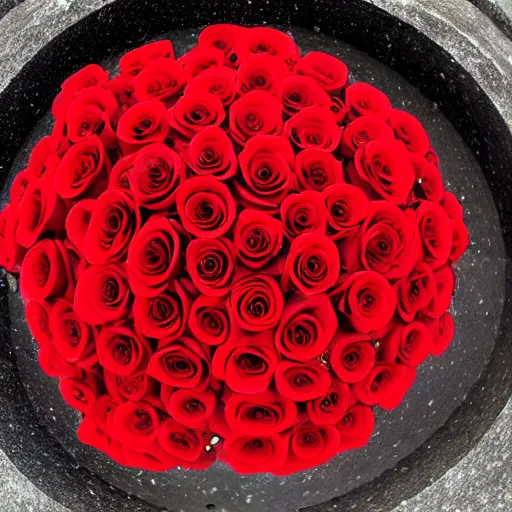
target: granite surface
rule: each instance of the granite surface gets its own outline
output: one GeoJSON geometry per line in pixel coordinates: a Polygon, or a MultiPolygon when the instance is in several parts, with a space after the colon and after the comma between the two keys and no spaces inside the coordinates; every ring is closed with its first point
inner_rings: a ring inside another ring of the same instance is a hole
{"type": "MultiPolygon", "coordinates": [[[[448,6],[441,0],[373,0],[374,4],[382,7],[428,34],[432,39],[437,40],[474,76],[479,77],[486,86],[485,91],[499,108],[509,127],[512,127],[512,107],[509,87],[512,76],[512,45],[488,18],[482,16],[478,10],[461,0],[452,0],[448,6]]],[[[505,470],[510,457],[511,447],[510,443],[512,407],[510,402],[476,447],[433,484],[397,508],[397,512],[443,510],[466,512],[478,511],[512,510],[510,491],[512,478],[505,470]]],[[[16,9],[24,9],[26,17],[12,17],[14,22],[0,32],[0,90],[8,84],[11,77],[23,63],[31,59],[37,48],[73,22],[109,1],[44,0],[38,1],[26,0],[16,9]]],[[[45,497],[13,467],[0,452],[0,503],[6,512],[31,511],[51,511],[60,512],[64,509],[45,497]]],[[[382,510],[373,507],[370,501],[366,510],[382,510]]],[[[329,510],[337,510],[336,503],[329,510]]],[[[504,6],[507,0],[501,0],[504,6]]]]}

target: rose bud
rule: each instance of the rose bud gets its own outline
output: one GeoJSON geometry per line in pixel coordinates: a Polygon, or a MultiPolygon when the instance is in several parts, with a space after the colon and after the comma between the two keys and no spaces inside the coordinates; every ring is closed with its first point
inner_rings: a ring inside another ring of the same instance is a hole
{"type": "Polygon", "coordinates": [[[358,117],[346,125],[342,135],[341,146],[343,155],[351,159],[360,147],[372,140],[381,140],[392,143],[395,139],[393,130],[381,117],[370,115],[366,116],[358,117]]]}
{"type": "Polygon", "coordinates": [[[323,202],[323,198],[321,193],[312,190],[308,190],[297,194],[288,195],[281,205],[280,212],[286,235],[291,239],[303,233],[310,232],[316,232],[322,234],[326,234],[327,224],[327,213],[323,202]]]}
{"type": "Polygon", "coordinates": [[[66,377],[60,380],[59,385],[60,392],[65,402],[71,407],[85,414],[89,414],[99,395],[97,387],[96,377],[91,373],[85,373],[81,379],[66,377]]]}
{"type": "Polygon", "coordinates": [[[226,310],[226,306],[223,298],[199,295],[192,304],[188,320],[188,327],[194,336],[202,343],[209,345],[219,345],[223,343],[227,340],[230,333],[231,325],[230,319],[226,310]]]}
{"type": "Polygon", "coordinates": [[[134,49],[128,52],[121,57],[119,64],[122,75],[136,75],[150,62],[157,59],[174,59],[174,52],[172,42],[168,40],[158,40],[134,49]]]}
{"type": "Polygon", "coordinates": [[[389,118],[389,123],[397,138],[403,142],[405,146],[410,152],[417,153],[420,155],[425,155],[428,151],[430,147],[430,141],[420,121],[410,114],[406,112],[396,109],[392,109],[389,118]]]}
{"type": "Polygon", "coordinates": [[[308,296],[324,292],[336,284],[340,274],[340,256],[337,248],[333,241],[326,236],[318,233],[306,233],[299,236],[292,241],[290,250],[287,256],[281,280],[281,284],[284,290],[288,290],[294,287],[303,295],[308,296]]]}
{"type": "Polygon", "coordinates": [[[455,277],[452,268],[447,265],[435,271],[436,290],[432,300],[428,306],[423,311],[423,313],[430,317],[439,318],[449,309],[454,291],[455,287],[455,277]]]}
{"type": "Polygon", "coordinates": [[[311,51],[302,57],[296,64],[294,68],[294,74],[310,76],[315,79],[323,89],[330,93],[334,93],[339,91],[347,85],[348,77],[348,68],[342,61],[326,53],[317,51],[311,51]]]}
{"type": "Polygon", "coordinates": [[[211,67],[202,72],[191,81],[185,88],[184,94],[194,94],[198,95],[211,94],[218,96],[224,106],[229,106],[235,98],[236,94],[235,85],[236,87],[236,72],[228,67],[211,67]]]}
{"type": "Polygon", "coordinates": [[[275,335],[275,342],[277,350],[284,356],[292,360],[305,362],[320,356],[326,351],[334,336],[338,325],[338,321],[329,297],[323,293],[307,297],[303,297],[299,295],[294,295],[287,301],[275,335]]]}
{"type": "Polygon", "coordinates": [[[178,389],[171,393],[168,401],[164,403],[168,412],[174,420],[190,428],[205,428],[206,422],[213,412],[216,402],[215,394],[211,390],[205,391],[197,391],[185,389],[178,389]]]}
{"type": "Polygon", "coordinates": [[[334,292],[334,296],[339,296],[338,309],[346,318],[355,330],[361,333],[367,333],[381,329],[391,321],[396,308],[396,297],[394,289],[382,275],[372,271],[361,271],[353,274],[346,278],[338,289],[334,292]]]}
{"type": "Polygon", "coordinates": [[[189,178],[178,189],[176,200],[177,210],[184,228],[189,233],[197,237],[214,238],[224,235],[230,228],[236,217],[236,204],[227,186],[211,176],[189,178]]]}
{"type": "Polygon", "coordinates": [[[19,209],[12,204],[7,204],[0,213],[0,266],[9,272],[19,272],[24,257],[27,249],[19,244],[16,237],[19,221],[19,209]]]}
{"type": "Polygon", "coordinates": [[[281,105],[278,99],[270,93],[265,91],[251,91],[234,102],[229,111],[229,133],[234,141],[243,146],[253,137],[259,135],[279,135],[283,129],[283,124],[281,112],[281,105]]]}
{"type": "Polygon", "coordinates": [[[340,443],[338,447],[338,453],[352,449],[361,448],[367,444],[373,432],[375,424],[375,420],[372,408],[361,404],[357,404],[350,408],[344,415],[341,420],[337,425],[338,430],[340,434],[340,443]]]}
{"type": "Polygon", "coordinates": [[[416,199],[421,200],[425,199],[433,202],[438,203],[442,200],[445,193],[441,175],[439,169],[429,162],[423,157],[416,153],[410,153],[409,158],[414,168],[416,181],[413,190],[414,195],[416,199]]]}
{"type": "Polygon", "coordinates": [[[368,84],[360,82],[355,82],[347,87],[345,94],[345,101],[349,117],[352,120],[358,117],[363,116],[375,115],[387,122],[390,116],[392,108],[390,101],[386,95],[378,89],[368,84]]]}
{"type": "Polygon", "coordinates": [[[308,76],[300,76],[292,75],[285,78],[281,83],[278,96],[281,100],[284,113],[291,116],[308,107],[316,105],[320,107],[328,107],[331,103],[331,98],[319,85],[314,79],[308,76]]]}
{"type": "Polygon", "coordinates": [[[172,102],[181,92],[186,84],[185,75],[181,64],[174,60],[162,58],[163,59],[155,59],[148,63],[140,72],[133,81],[134,87],[134,93],[138,101],[144,101],[154,99],[158,99],[169,106],[172,102]]]}
{"type": "Polygon", "coordinates": [[[50,303],[45,300],[32,300],[25,305],[25,317],[31,333],[38,345],[47,345],[52,343],[53,336],[50,327],[50,318],[52,307],[50,303]]]}
{"type": "Polygon", "coordinates": [[[333,379],[331,386],[326,393],[313,400],[306,402],[307,410],[309,418],[314,425],[332,425],[341,421],[352,403],[352,397],[350,387],[348,384],[341,382],[337,379],[333,379]]]}
{"type": "Polygon", "coordinates": [[[127,315],[129,306],[131,302],[131,294],[127,274],[123,267],[116,264],[94,265],[87,268],[79,278],[76,287],[74,299],[74,309],[83,321],[91,325],[98,325],[118,320],[127,315]]]}
{"type": "Polygon", "coordinates": [[[278,365],[275,376],[275,383],[278,392],[283,396],[297,402],[305,402],[317,398],[326,393],[330,388],[332,381],[331,375],[325,366],[317,361],[310,361],[306,363],[302,363],[282,360],[278,365]]]}
{"type": "Polygon", "coordinates": [[[408,384],[406,379],[407,371],[407,367],[403,365],[386,363],[387,364],[377,364],[365,379],[353,385],[352,389],[356,399],[366,405],[373,406],[379,404],[400,391],[404,387],[408,384]]]}
{"type": "Polygon", "coordinates": [[[233,52],[233,48],[239,39],[244,37],[248,29],[247,28],[231,24],[214,24],[208,26],[202,30],[198,37],[198,45],[205,47],[212,47],[223,51],[225,56],[224,60],[225,66],[236,66],[238,59],[237,55],[233,52]]]}
{"type": "Polygon", "coordinates": [[[312,148],[308,148],[299,152],[296,157],[295,166],[295,173],[300,190],[313,190],[321,192],[331,185],[344,182],[342,164],[329,152],[323,149],[312,148]]]}
{"type": "Polygon", "coordinates": [[[136,447],[138,451],[140,451],[155,441],[160,429],[160,422],[156,410],[149,404],[142,402],[125,402],[117,407],[113,414],[113,423],[118,440],[127,445],[136,447]]]}
{"type": "Polygon", "coordinates": [[[397,299],[397,309],[400,316],[405,322],[410,322],[415,318],[416,314],[429,305],[436,292],[436,282],[434,274],[430,266],[424,262],[418,262],[414,268],[408,276],[403,278],[396,283],[397,299]]]}
{"type": "Polygon", "coordinates": [[[252,55],[242,62],[237,74],[237,91],[242,95],[254,90],[261,90],[269,92],[276,96],[284,79],[290,75],[290,70],[284,61],[280,58],[273,55],[262,54],[258,55],[252,55]]]}

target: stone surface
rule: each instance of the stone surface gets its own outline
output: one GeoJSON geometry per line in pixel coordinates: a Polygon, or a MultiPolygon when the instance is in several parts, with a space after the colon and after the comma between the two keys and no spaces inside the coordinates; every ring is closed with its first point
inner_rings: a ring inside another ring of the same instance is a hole
{"type": "MultiPolygon", "coordinates": [[[[477,77],[485,92],[495,103],[510,128],[512,107],[509,101],[511,72],[511,64],[508,58],[512,53],[510,43],[488,18],[482,17],[476,8],[461,0],[455,0],[448,4],[432,0],[374,0],[373,3],[417,28],[447,49],[469,74],[477,77]]],[[[510,452],[510,445],[504,441],[510,436],[510,415],[505,412],[505,419],[501,416],[477,447],[463,458],[458,465],[451,469],[437,482],[403,505],[399,512],[410,510],[472,510],[496,510],[499,503],[510,506],[504,491],[512,482],[487,470],[487,464],[497,464],[498,457],[510,452]],[[484,453],[487,462],[475,466],[484,453]],[[479,501],[482,494],[487,494],[488,502],[479,501]],[[470,474],[473,467],[478,468],[476,474],[470,474]],[[502,486],[490,491],[494,484],[502,486]],[[505,433],[503,439],[498,428],[505,433]]],[[[22,64],[31,59],[38,49],[62,30],[87,13],[108,2],[57,0],[36,1],[26,0],[18,9],[17,17],[11,12],[11,21],[4,30],[0,30],[0,62],[2,69],[0,80],[0,89],[6,86],[22,64]]],[[[13,510],[30,510],[28,497],[32,496],[33,488],[16,480],[9,480],[15,483],[15,489],[27,489],[27,493],[18,504],[13,500],[0,500],[2,504],[7,503],[13,510]]],[[[76,496],[76,510],[87,510],[83,497],[79,490],[69,489],[70,494],[76,496]]],[[[34,503],[34,510],[60,510],[50,502],[34,503]]],[[[371,495],[365,510],[388,510],[377,504],[378,496],[372,500],[371,495]]],[[[326,510],[346,510],[353,507],[335,503],[322,508],[326,510]]],[[[92,482],[83,480],[83,487],[94,493],[92,482]]],[[[254,10],[261,2],[256,0],[248,4],[247,10],[254,10]]],[[[435,473],[445,472],[450,466],[440,466],[435,473]]],[[[137,505],[133,507],[127,502],[127,510],[140,510],[137,505]]],[[[63,493],[70,484],[62,480],[63,493]]],[[[107,505],[99,510],[118,510],[107,505]]],[[[196,512],[195,503],[186,511],[196,512]]],[[[390,496],[389,503],[396,501],[397,496],[390,496]]],[[[410,481],[410,487],[416,489],[416,482],[410,481]]],[[[18,472],[9,472],[15,479],[18,472]]],[[[472,430],[475,425],[468,425],[468,430],[472,430]]],[[[87,503],[94,503],[93,497],[87,503]]],[[[390,46],[398,42],[394,39],[390,46]]],[[[416,48],[409,48],[413,53],[416,48]]],[[[0,437],[0,447],[3,441],[0,437]]]]}
{"type": "MultiPolygon", "coordinates": [[[[59,394],[57,381],[48,378],[40,371],[34,344],[23,320],[23,307],[16,296],[10,300],[14,349],[23,383],[40,420],[79,464],[83,465],[112,485],[157,506],[165,507],[171,502],[177,510],[187,510],[188,503],[205,506],[211,502],[232,512],[283,510],[289,512],[339,496],[369,482],[415,450],[443,425],[452,412],[457,409],[486,366],[496,338],[503,306],[505,273],[504,250],[497,213],[489,190],[476,160],[455,130],[433,103],[425,99],[411,84],[387,67],[347,44],[303,29],[292,28],[291,32],[304,52],[320,49],[338,57],[346,63],[351,73],[350,80],[360,80],[371,83],[386,93],[394,105],[416,115],[425,127],[442,162],[443,175],[447,188],[461,198],[466,208],[466,222],[472,237],[471,249],[457,265],[458,287],[452,308],[457,327],[457,335],[449,350],[440,358],[431,358],[419,368],[418,379],[402,405],[390,414],[376,409],[377,422],[374,435],[366,448],[341,455],[328,464],[294,476],[279,478],[263,475],[247,477],[237,475],[220,463],[203,473],[174,470],[161,475],[122,468],[94,450],[79,444],[75,432],[80,417],[64,404],[59,394]],[[481,321],[475,324],[474,317],[481,317],[481,321]]],[[[35,142],[49,132],[51,120],[45,117],[28,140],[12,170],[7,183],[26,165],[26,155],[35,142]]],[[[178,55],[196,43],[197,31],[175,31],[165,35],[174,43],[178,55]]],[[[117,62],[114,57],[111,62],[102,64],[107,69],[117,62]]]]}

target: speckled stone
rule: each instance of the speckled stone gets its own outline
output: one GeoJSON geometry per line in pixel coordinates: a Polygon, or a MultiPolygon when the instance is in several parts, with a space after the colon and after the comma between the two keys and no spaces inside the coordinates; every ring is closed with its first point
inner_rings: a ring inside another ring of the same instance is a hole
{"type": "MultiPolygon", "coordinates": [[[[402,435],[398,446],[388,446],[392,458],[384,467],[392,468],[373,481],[356,489],[362,482],[345,482],[346,474],[333,469],[320,484],[321,491],[314,499],[308,494],[294,509],[330,499],[333,488],[350,493],[313,510],[332,511],[337,510],[386,511],[397,505],[405,510],[496,510],[498,504],[506,504],[506,491],[487,492],[487,504],[478,497],[495,483],[505,490],[511,481],[484,470],[473,457],[484,454],[491,470],[499,455],[510,453],[510,447],[495,428],[510,436],[510,415],[502,415],[492,424],[510,393],[510,351],[505,351],[512,318],[509,302],[496,349],[478,385],[468,389],[481,371],[493,344],[494,317],[499,320],[500,288],[506,282],[498,278],[476,286],[467,276],[481,271],[487,262],[490,277],[502,271],[498,237],[492,230],[495,223],[481,224],[492,210],[492,199],[476,180],[462,179],[464,168],[471,174],[475,169],[472,155],[462,150],[457,173],[448,177],[456,192],[467,188],[470,231],[489,232],[491,243],[483,255],[484,236],[478,235],[470,254],[462,261],[460,290],[468,295],[455,306],[457,320],[482,329],[481,344],[457,342],[436,364],[462,367],[465,371],[443,384],[458,401],[466,400],[445,423],[451,409],[442,397],[430,405],[416,386],[404,406],[388,416],[392,422],[419,406],[426,412],[412,419],[417,431],[433,419],[445,425],[412,454],[399,463],[394,462],[414,449],[421,436],[402,435]],[[489,432],[471,452],[467,451],[490,426],[489,432]],[[469,347],[482,347],[481,353],[470,354],[469,347]],[[492,451],[486,443],[488,437],[497,443],[492,451]],[[483,193],[479,200],[470,198],[483,193]]],[[[337,32],[342,25],[343,38],[378,56],[438,101],[439,109],[450,117],[489,176],[509,248],[509,185],[503,177],[512,159],[512,139],[508,130],[512,127],[512,106],[509,101],[512,79],[512,44],[497,27],[474,6],[463,0],[452,0],[449,5],[433,0],[379,0],[329,3],[325,0],[293,6],[287,3],[256,0],[245,3],[211,3],[191,14],[187,25],[198,26],[204,19],[291,23],[308,25],[314,32],[337,32]],[[451,60],[416,33],[424,33],[452,56],[451,60]],[[370,3],[383,9],[366,13],[370,3]]],[[[0,378],[4,388],[0,394],[0,405],[6,417],[0,417],[0,445],[20,469],[39,487],[74,511],[160,511],[138,499],[121,494],[69,459],[63,447],[47,435],[20,387],[9,342],[0,345],[0,378]]],[[[0,126],[9,126],[7,115],[16,120],[21,111],[32,124],[46,109],[28,86],[26,91],[10,91],[9,85],[21,66],[63,30],[110,1],[26,0],[0,22],[0,97],[17,99],[12,103],[0,104],[0,126]]],[[[213,499],[221,488],[204,481],[198,490],[206,501],[186,497],[184,512],[206,510],[206,504],[230,512],[250,510],[264,499],[248,478],[236,506],[228,503],[237,491],[226,474],[227,489],[220,502],[213,499]]],[[[44,94],[50,94],[59,78],[68,74],[71,66],[79,65],[70,46],[60,46],[61,65],[51,77],[34,76],[44,94]]],[[[162,26],[155,14],[169,14],[155,6],[164,2],[139,2],[124,24],[162,26]]],[[[442,114],[427,109],[436,148],[450,153],[453,140],[443,130],[442,114]]],[[[97,48],[91,34],[72,27],[79,49],[97,54],[119,43],[102,32],[97,39],[107,38],[105,49],[97,48]]],[[[306,493],[307,478],[296,486],[270,496],[273,510],[284,508],[274,497],[300,499],[299,489],[306,493]]],[[[70,425],[58,425],[49,414],[45,423],[56,424],[58,439],[69,449],[62,436],[76,424],[76,417],[68,416],[70,425]]],[[[95,18],[99,26],[118,26],[110,5],[95,18]]],[[[155,29],[140,29],[127,36],[126,46],[148,39],[155,29]]],[[[6,154],[21,146],[24,138],[8,135],[3,146],[6,154]]],[[[46,500],[33,505],[23,497],[22,505],[39,510],[59,510],[46,500]]],[[[417,382],[436,387],[427,377],[437,370],[426,364],[417,382]]],[[[0,325],[0,337],[8,342],[17,323],[0,325]]],[[[172,494],[162,506],[174,512],[182,508],[172,494]]],[[[30,352],[18,360],[20,372],[30,371],[30,352]]],[[[183,7],[173,2],[177,13],[171,24],[180,27],[183,7]]],[[[15,489],[27,488],[27,496],[37,495],[32,487],[16,480],[15,489]]],[[[6,311],[6,295],[0,296],[0,311],[6,311]]],[[[378,433],[376,446],[380,449],[385,435],[378,433]]],[[[9,482],[13,482],[18,472],[10,472],[9,482]]],[[[411,101],[403,90],[404,102],[411,101]]],[[[448,370],[438,375],[454,375],[448,370]]],[[[340,51],[349,51],[343,44],[340,51]]]]}

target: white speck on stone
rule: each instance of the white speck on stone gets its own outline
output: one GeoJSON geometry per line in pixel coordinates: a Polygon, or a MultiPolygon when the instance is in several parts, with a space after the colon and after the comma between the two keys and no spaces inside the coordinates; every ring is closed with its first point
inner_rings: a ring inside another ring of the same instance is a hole
{"type": "Polygon", "coordinates": [[[247,499],[245,500],[247,504],[250,504],[252,501],[253,495],[249,495],[245,498],[247,499]]]}
{"type": "Polygon", "coordinates": [[[313,27],[315,32],[319,33],[320,31],[320,27],[316,26],[313,27]]]}
{"type": "Polygon", "coordinates": [[[156,483],[155,479],[151,479],[151,483],[152,485],[156,485],[156,483]]]}
{"type": "Polygon", "coordinates": [[[429,408],[430,407],[433,405],[434,401],[435,400],[430,400],[428,404],[429,408]]]}

